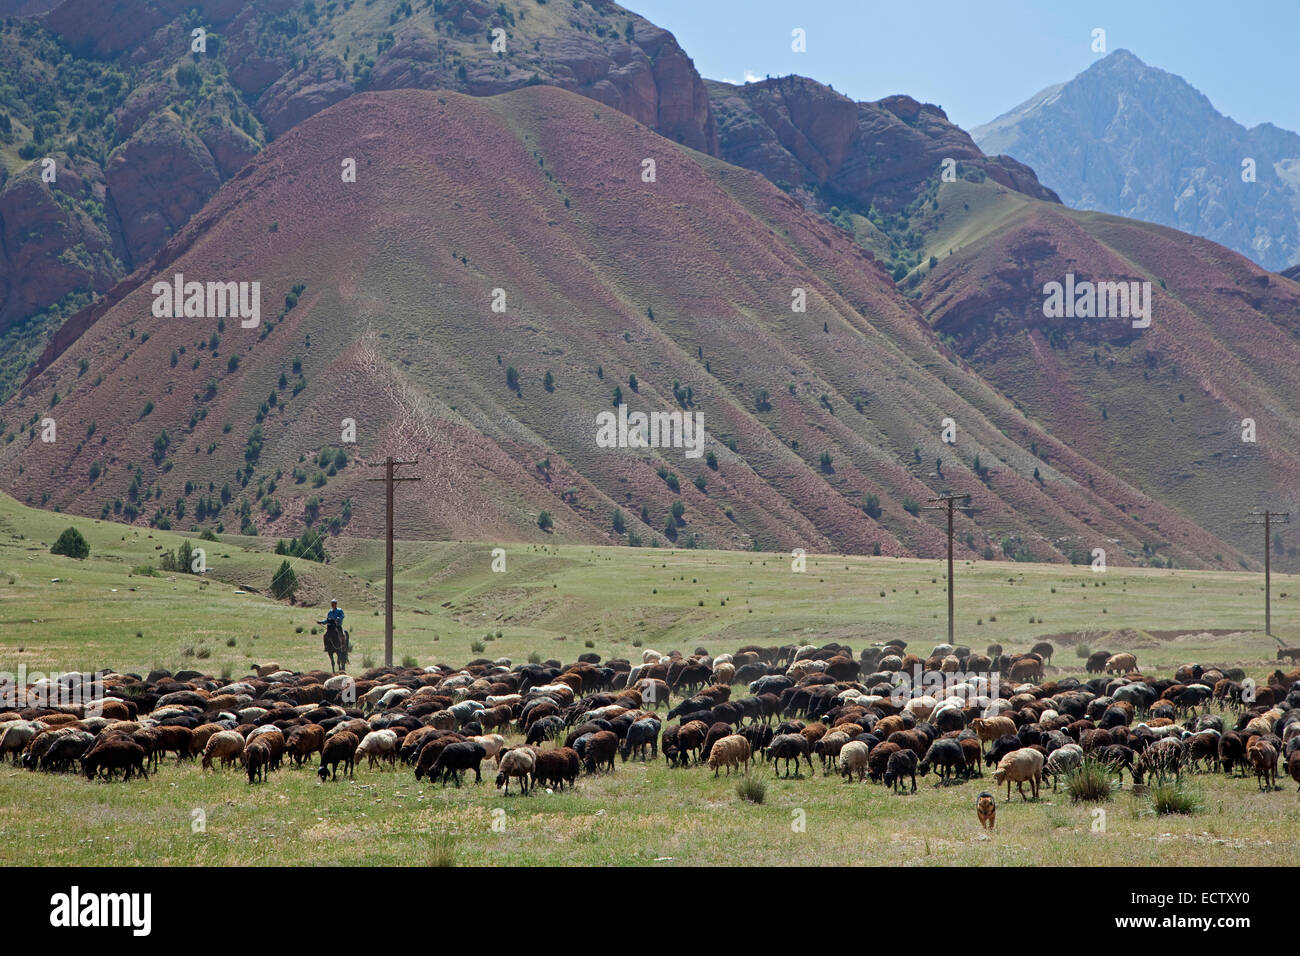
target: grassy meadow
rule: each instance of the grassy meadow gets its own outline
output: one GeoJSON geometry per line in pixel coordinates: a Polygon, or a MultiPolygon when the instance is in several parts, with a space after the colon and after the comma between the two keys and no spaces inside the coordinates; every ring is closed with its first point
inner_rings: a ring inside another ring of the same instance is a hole
{"type": "MultiPolygon", "coordinates": [[[[11,864],[268,864],[272,863],[499,864],[972,864],[1097,863],[1288,864],[1300,835],[1300,805],[1292,783],[1262,794],[1253,781],[1196,775],[1190,784],[1202,805],[1195,814],[1157,816],[1127,782],[1106,805],[1105,832],[1096,832],[1093,808],[1046,789],[1039,803],[1000,800],[997,831],[986,840],[974,819],[974,797],[990,779],[936,789],[933,777],[918,779],[918,794],[900,795],[817,773],[780,781],[762,764],[749,771],[767,784],[762,804],[744,801],[726,776],[632,761],[608,775],[581,778],[576,791],[504,798],[490,783],[444,788],[416,782],[410,771],[359,768],[353,780],[320,785],[311,769],[286,767],[255,788],[234,772],[203,774],[195,765],[167,763],[151,780],[112,785],[0,766],[0,861],[11,864]]],[[[793,573],[787,554],[504,544],[506,571],[493,573],[491,542],[398,542],[395,658],[459,664],[474,656],[571,660],[588,649],[607,657],[639,655],[641,648],[728,651],[742,644],[839,641],[855,647],[897,636],[927,649],[946,634],[943,565],[936,561],[809,555],[804,573],[793,573]]],[[[0,496],[0,671],[191,668],[238,677],[270,659],[296,670],[326,666],[313,625],[331,596],[341,599],[358,650],[353,669],[382,660],[383,542],[332,538],[328,565],[297,561],[299,605],[270,599],[274,540],[228,536],[206,543],[208,575],[140,573],[186,536],[33,510],[0,496]],[[49,545],[69,524],[83,531],[92,551],[84,562],[49,554],[49,545]]],[[[958,641],[980,648],[996,641],[1015,651],[1046,637],[1058,648],[1052,664],[1059,674],[1080,672],[1079,646],[1134,651],[1144,669],[1167,672],[1189,660],[1241,667],[1257,677],[1272,671],[1276,642],[1264,634],[1261,575],[1113,568],[1102,574],[1069,566],[977,562],[958,564],[958,641]]],[[[1279,574],[1274,579],[1274,631],[1288,644],[1300,643],[1294,621],[1295,579],[1279,574]]]]}

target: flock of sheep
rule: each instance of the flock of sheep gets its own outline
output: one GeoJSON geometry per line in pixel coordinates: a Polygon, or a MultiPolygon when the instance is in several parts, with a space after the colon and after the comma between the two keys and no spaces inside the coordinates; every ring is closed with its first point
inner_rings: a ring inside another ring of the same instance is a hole
{"type": "MultiPolygon", "coordinates": [[[[770,762],[776,774],[820,771],[915,792],[918,778],[934,772],[937,785],[980,777],[991,766],[994,784],[1036,799],[1046,778],[1055,786],[1090,760],[1134,781],[1201,770],[1255,776],[1260,789],[1275,790],[1280,767],[1300,784],[1300,667],[1254,686],[1241,672],[1184,664],[1168,679],[1142,674],[1132,654],[1092,656],[1086,668],[1102,677],[1045,679],[1052,646],[1040,643],[1027,655],[940,645],[923,659],[900,643],[866,648],[858,657],[844,645],[748,647],[712,658],[703,648],[688,656],[644,651],[638,663],[584,654],[573,664],[476,659],[462,667],[378,668],[356,678],[319,672],[295,673],[270,664],[239,680],[225,681],[193,671],[64,675],[62,687],[22,686],[0,714],[0,753],[34,771],[81,771],[88,779],[146,777],[168,757],[199,760],[205,772],[239,765],[252,785],[289,762],[314,765],[323,784],[353,773],[358,764],[411,767],[416,778],[460,785],[490,762],[503,792],[574,786],[581,775],[615,771],[617,759],[665,760],[670,767],[705,766],[716,775],[748,772],[755,760],[770,762]],[[100,695],[81,706],[47,706],[55,692],[93,691],[100,695]],[[942,683],[941,694],[922,692],[942,683]]],[[[980,820],[991,826],[992,800],[986,792],[980,799],[980,820]]]]}

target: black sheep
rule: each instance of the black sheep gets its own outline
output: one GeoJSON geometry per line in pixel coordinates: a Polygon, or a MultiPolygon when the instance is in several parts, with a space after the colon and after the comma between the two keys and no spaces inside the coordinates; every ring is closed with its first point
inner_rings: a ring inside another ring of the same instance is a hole
{"type": "Polygon", "coordinates": [[[766,758],[773,762],[774,773],[777,769],[777,760],[785,760],[785,776],[790,777],[790,762],[794,761],[796,778],[800,777],[799,768],[799,760],[802,756],[808,763],[810,773],[814,770],[807,738],[797,733],[780,734],[774,738],[768,748],[766,758]]]}
{"type": "Polygon", "coordinates": [[[896,794],[905,776],[911,778],[911,792],[915,793],[917,788],[916,777],[918,761],[914,752],[908,749],[902,749],[890,755],[884,777],[884,785],[893,787],[896,794]]]}
{"type": "Polygon", "coordinates": [[[1019,737],[1014,735],[1004,735],[996,740],[990,747],[985,758],[986,766],[997,766],[1005,755],[1015,750],[1021,749],[1023,745],[1019,737]]]}
{"type": "Polygon", "coordinates": [[[634,753],[638,754],[644,762],[646,758],[646,747],[650,748],[650,759],[657,759],[660,725],[658,721],[652,718],[644,718],[634,722],[629,728],[620,748],[621,757],[624,762],[634,753]]]}
{"type": "Polygon", "coordinates": [[[530,724],[527,731],[525,743],[529,745],[540,744],[546,740],[558,737],[564,728],[563,719],[556,714],[542,717],[530,724]]]}
{"type": "Polygon", "coordinates": [[[461,774],[464,770],[473,769],[478,784],[482,782],[480,767],[482,761],[486,756],[486,750],[482,745],[471,741],[451,743],[442,749],[429,772],[430,781],[441,778],[445,787],[447,776],[453,779],[458,788],[461,784],[461,774]]]}
{"type": "Polygon", "coordinates": [[[939,785],[947,782],[950,772],[956,776],[966,775],[966,760],[960,743],[954,738],[941,738],[933,743],[918,766],[918,770],[921,776],[925,776],[933,765],[936,769],[940,778],[939,785]]]}
{"type": "Polygon", "coordinates": [[[349,731],[341,731],[331,736],[327,737],[322,747],[321,762],[318,772],[320,779],[337,779],[337,771],[339,763],[343,763],[346,775],[351,776],[354,766],[354,755],[359,742],[357,736],[349,731]]]}

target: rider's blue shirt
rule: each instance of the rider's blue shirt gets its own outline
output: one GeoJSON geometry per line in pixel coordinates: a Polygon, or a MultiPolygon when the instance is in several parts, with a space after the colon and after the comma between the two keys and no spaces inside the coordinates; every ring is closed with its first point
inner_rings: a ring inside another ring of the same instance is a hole
{"type": "Polygon", "coordinates": [[[334,608],[327,613],[326,620],[329,621],[337,620],[341,626],[344,618],[344,611],[340,608],[334,608]]]}

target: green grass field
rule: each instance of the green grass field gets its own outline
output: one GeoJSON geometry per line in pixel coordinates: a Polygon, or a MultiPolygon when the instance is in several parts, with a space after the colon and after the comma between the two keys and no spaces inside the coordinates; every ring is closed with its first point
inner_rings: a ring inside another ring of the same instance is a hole
{"type": "MultiPolygon", "coordinates": [[[[204,774],[195,766],[168,764],[148,781],[107,784],[0,767],[0,861],[13,864],[510,863],[636,864],[1053,863],[1254,865],[1291,863],[1300,826],[1295,784],[1261,794],[1253,781],[1200,775],[1192,779],[1203,809],[1188,816],[1155,816],[1128,785],[1107,803],[1104,832],[1095,832],[1093,809],[1047,791],[1039,803],[1003,802],[993,838],[983,839],[973,814],[974,797],[990,779],[937,789],[923,777],[916,795],[895,796],[878,786],[853,786],[834,776],[777,781],[762,764],[750,770],[768,783],[763,804],[748,803],[704,768],[670,770],[659,764],[621,763],[613,775],[581,778],[575,792],[503,798],[490,782],[457,790],[417,783],[409,770],[358,770],[354,780],[320,785],[311,769],[284,769],[256,788],[236,773],[204,774]]],[[[790,556],[739,552],[506,545],[506,572],[491,571],[493,543],[398,542],[395,658],[459,664],[476,655],[471,644],[490,634],[482,656],[522,659],[531,652],[567,661],[592,648],[604,657],[639,656],[641,648],[728,651],[742,644],[839,641],[855,647],[897,636],[927,649],[946,636],[943,566],[937,561],[809,555],[805,573],[793,573],[790,556]]],[[[279,559],[270,540],[227,536],[208,546],[208,576],[134,574],[184,536],[32,510],[0,496],[0,670],[192,668],[239,677],[269,659],[296,670],[326,666],[318,637],[309,633],[329,596],[339,596],[361,656],[382,662],[383,543],[334,538],[330,564],[296,563],[305,607],[276,602],[265,594],[279,559]],[[84,562],[49,554],[50,543],[70,524],[83,531],[93,551],[84,562]]],[[[1254,677],[1270,673],[1277,643],[1263,633],[1262,578],[1254,574],[1113,568],[1103,574],[1067,566],[981,562],[958,565],[958,641],[980,648],[995,641],[1017,651],[1044,637],[1055,643],[1058,673],[1079,673],[1078,645],[1135,652],[1144,670],[1162,672],[1189,661],[1244,667],[1254,677]]],[[[1288,644],[1300,643],[1293,620],[1296,580],[1279,574],[1274,581],[1274,631],[1288,644]]]]}

